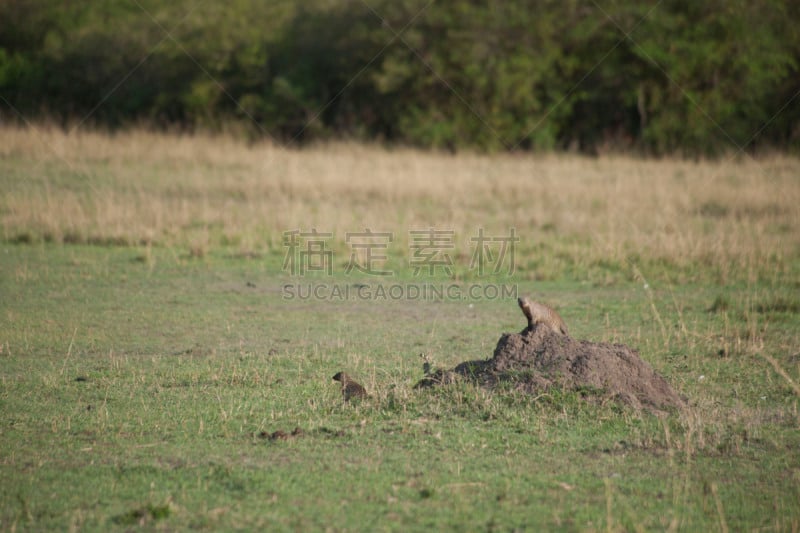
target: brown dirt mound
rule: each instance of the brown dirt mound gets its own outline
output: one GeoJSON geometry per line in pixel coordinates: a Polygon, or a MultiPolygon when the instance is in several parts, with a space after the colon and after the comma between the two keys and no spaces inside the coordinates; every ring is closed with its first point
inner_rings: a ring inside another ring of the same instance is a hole
{"type": "Polygon", "coordinates": [[[420,387],[451,383],[463,378],[491,389],[503,382],[511,382],[517,390],[532,394],[541,394],[554,387],[570,390],[584,390],[600,392],[600,397],[617,399],[638,409],[644,408],[655,411],[683,406],[683,400],[647,362],[641,359],[637,351],[620,344],[596,343],[580,341],[555,333],[545,325],[534,325],[517,334],[504,333],[499,340],[490,360],[464,362],[447,371],[439,370],[429,375],[415,386],[420,387]]]}

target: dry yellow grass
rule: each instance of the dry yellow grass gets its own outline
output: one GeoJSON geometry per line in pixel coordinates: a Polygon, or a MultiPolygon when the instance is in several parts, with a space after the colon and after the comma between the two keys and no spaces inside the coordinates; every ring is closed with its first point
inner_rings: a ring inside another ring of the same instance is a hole
{"type": "Polygon", "coordinates": [[[282,232],[296,228],[334,232],[342,242],[346,231],[392,231],[401,246],[411,228],[454,229],[459,243],[466,243],[480,226],[493,235],[505,234],[514,226],[522,239],[521,249],[564,258],[577,265],[600,261],[625,261],[632,257],[667,261],[679,265],[708,265],[723,273],[731,268],[762,273],[790,268],[800,249],[800,161],[780,154],[756,160],[743,156],[715,161],[645,160],[621,156],[590,158],[568,155],[453,155],[341,143],[296,150],[263,144],[247,145],[228,137],[176,136],[134,130],[113,135],[81,131],[68,135],[58,129],[46,127],[22,128],[0,128],[0,222],[4,239],[137,243],[146,242],[204,250],[226,244],[257,252],[282,247],[282,232]]]}

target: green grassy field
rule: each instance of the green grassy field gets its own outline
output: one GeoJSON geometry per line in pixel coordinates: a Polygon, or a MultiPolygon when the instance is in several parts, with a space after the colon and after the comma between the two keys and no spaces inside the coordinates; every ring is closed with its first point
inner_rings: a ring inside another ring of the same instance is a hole
{"type": "Polygon", "coordinates": [[[70,137],[45,130],[1,130],[0,155],[0,317],[0,530],[212,529],[353,530],[797,531],[800,526],[800,204],[800,162],[790,159],[701,162],[424,154],[355,146],[328,146],[298,152],[215,140],[144,135],[70,137]],[[460,287],[506,284],[556,306],[576,338],[629,343],[689,401],[686,410],[657,416],[612,403],[587,403],[572,391],[556,391],[534,398],[511,392],[488,392],[468,384],[418,391],[411,388],[422,376],[421,351],[443,366],[490,356],[501,332],[522,330],[525,321],[512,298],[379,299],[286,298],[285,285],[310,284],[349,287],[427,283],[460,287]],[[469,267],[470,249],[461,238],[453,252],[453,275],[415,275],[409,264],[409,229],[430,226],[469,236],[480,226],[497,235],[514,226],[520,237],[515,272],[482,276],[469,267]],[[299,228],[333,232],[333,274],[301,277],[284,269],[283,231],[299,228]],[[367,226],[395,234],[385,266],[395,273],[387,278],[344,272],[349,252],[342,233],[367,226]],[[344,369],[367,386],[369,399],[345,405],[331,376],[344,369]],[[301,433],[285,440],[268,438],[273,432],[301,433]]]}

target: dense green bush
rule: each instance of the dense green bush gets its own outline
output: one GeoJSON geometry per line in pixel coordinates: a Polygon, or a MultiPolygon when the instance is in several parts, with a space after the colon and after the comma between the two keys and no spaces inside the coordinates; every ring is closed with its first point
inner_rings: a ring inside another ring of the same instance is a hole
{"type": "Polygon", "coordinates": [[[591,2],[536,0],[509,2],[455,0],[446,3],[423,0],[340,0],[196,2],[61,2],[53,0],[0,1],[0,120],[48,118],[72,125],[87,123],[117,128],[134,122],[175,129],[238,127],[254,135],[294,142],[339,136],[404,143],[426,147],[501,150],[562,148],[635,150],[647,153],[712,153],[727,149],[767,147],[800,150],[800,33],[800,5],[789,0],[731,1],[666,0],[649,6],[633,0],[591,2]]]}

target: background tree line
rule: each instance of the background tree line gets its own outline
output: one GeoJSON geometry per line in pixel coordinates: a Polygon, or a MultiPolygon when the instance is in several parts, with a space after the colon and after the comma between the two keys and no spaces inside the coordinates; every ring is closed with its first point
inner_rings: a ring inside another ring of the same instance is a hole
{"type": "Polygon", "coordinates": [[[660,3],[631,0],[524,0],[509,2],[458,0],[430,3],[426,0],[290,0],[213,2],[136,0],[124,1],[0,0],[0,119],[4,122],[44,118],[71,124],[83,122],[114,128],[136,123],[174,129],[230,129],[290,142],[339,137],[388,141],[427,147],[499,150],[573,148],[590,151],[600,148],[630,149],[647,153],[710,153],[738,147],[800,150],[800,3],[790,0],[664,0],[660,3]]]}

